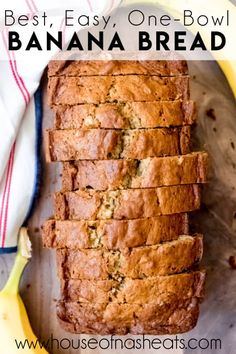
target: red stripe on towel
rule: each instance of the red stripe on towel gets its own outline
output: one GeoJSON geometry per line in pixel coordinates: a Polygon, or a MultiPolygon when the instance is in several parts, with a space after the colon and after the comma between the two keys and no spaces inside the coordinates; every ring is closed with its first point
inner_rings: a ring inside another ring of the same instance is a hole
{"type": "Polygon", "coordinates": [[[8,57],[9,61],[9,62],[14,79],[18,87],[22,94],[26,105],[27,105],[28,101],[28,97],[26,93],[25,94],[24,89],[25,88],[21,87],[21,82],[16,71],[15,72],[15,67],[11,59],[10,52],[8,50],[7,43],[6,39],[4,35],[4,32],[2,32],[2,36],[4,45],[7,52],[8,57]]]}
{"type": "MultiPolygon", "coordinates": [[[[14,161],[15,151],[15,147],[16,143],[14,141],[11,151],[8,163],[6,180],[5,181],[4,191],[1,205],[0,224],[0,235],[2,239],[1,246],[4,247],[6,236],[8,216],[9,203],[11,188],[12,176],[14,161]]],[[[28,89],[27,89],[23,79],[19,74],[17,67],[17,62],[16,62],[14,53],[9,52],[7,45],[6,37],[4,36],[5,32],[2,32],[2,36],[4,45],[7,53],[12,74],[17,86],[21,93],[25,102],[26,107],[30,100],[30,95],[28,89]]]]}
{"type": "Polygon", "coordinates": [[[3,216],[2,233],[2,245],[0,246],[4,247],[6,236],[7,227],[8,215],[9,201],[11,188],[12,176],[14,161],[15,151],[15,147],[16,143],[14,143],[11,152],[9,162],[9,173],[6,185],[7,185],[6,192],[6,200],[4,214],[1,216],[3,216]]]}
{"type": "Polygon", "coordinates": [[[35,0],[27,0],[32,3],[31,4],[33,8],[34,12],[38,12],[38,10],[35,2],[33,1],[35,0]]]}
{"type": "Polygon", "coordinates": [[[25,0],[26,3],[32,15],[33,11],[34,13],[33,6],[32,8],[29,0],[25,0]]]}
{"type": "MultiPolygon", "coordinates": [[[[3,215],[5,202],[5,201],[7,190],[8,183],[10,170],[11,158],[11,152],[10,154],[10,158],[9,158],[6,170],[6,175],[4,188],[2,200],[0,212],[0,232],[2,228],[3,215]]],[[[0,237],[2,237],[2,233],[0,233],[0,237]]]]}
{"type": "Polygon", "coordinates": [[[88,5],[91,12],[93,12],[93,8],[90,0],[87,0],[88,5]]]}

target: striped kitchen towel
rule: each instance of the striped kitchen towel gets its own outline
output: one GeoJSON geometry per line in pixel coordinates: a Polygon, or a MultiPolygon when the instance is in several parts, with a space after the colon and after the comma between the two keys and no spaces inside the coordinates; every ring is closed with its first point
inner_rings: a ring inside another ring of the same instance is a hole
{"type": "MultiPolygon", "coordinates": [[[[19,60],[17,52],[9,51],[7,44],[7,29],[2,28],[0,32],[0,50],[5,52],[7,59],[0,61],[0,113],[1,117],[0,140],[0,253],[6,253],[15,252],[17,247],[17,237],[19,229],[27,218],[33,205],[38,186],[39,162],[39,149],[41,142],[41,125],[42,117],[39,85],[42,74],[48,62],[55,52],[48,53],[33,63],[26,60],[19,60]]],[[[15,13],[35,15],[39,12],[55,9],[59,6],[63,8],[66,3],[62,0],[3,0],[0,4],[0,15],[4,14],[5,9],[14,9],[15,13]]],[[[120,0],[79,0],[74,1],[68,0],[66,4],[67,8],[73,8],[73,3],[81,14],[86,13],[101,15],[106,15],[119,5],[120,0]]],[[[59,28],[65,32],[65,25],[61,17],[59,28]]],[[[4,18],[0,18],[2,24],[4,18]]]]}

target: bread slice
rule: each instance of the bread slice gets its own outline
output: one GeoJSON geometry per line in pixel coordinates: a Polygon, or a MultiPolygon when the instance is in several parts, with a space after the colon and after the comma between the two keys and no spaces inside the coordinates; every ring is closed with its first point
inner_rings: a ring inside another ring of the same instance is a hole
{"type": "Polygon", "coordinates": [[[207,183],[208,158],[208,154],[204,152],[197,152],[182,156],[150,158],[142,160],[109,160],[87,161],[68,162],[63,164],[62,187],[62,191],[71,191],[79,189],[91,188],[100,191],[133,188],[154,188],[162,186],[167,186],[187,184],[207,183]]]}
{"type": "Polygon", "coordinates": [[[192,125],[196,119],[196,109],[193,101],[182,101],[171,101],[139,102],[110,103],[100,104],[83,104],[71,106],[67,105],[57,105],[52,107],[55,115],[54,125],[55,129],[85,129],[94,128],[117,129],[130,129],[151,128],[177,126],[192,125]]]}
{"type": "Polygon", "coordinates": [[[166,76],[173,76],[186,75],[188,72],[187,62],[182,60],[165,61],[161,60],[134,60],[118,60],[114,61],[110,60],[98,60],[88,61],[84,60],[80,61],[68,60],[55,60],[49,62],[48,69],[48,77],[55,76],[92,76],[97,75],[101,76],[116,75],[130,75],[130,74],[166,76]]]}
{"type": "Polygon", "coordinates": [[[194,237],[188,236],[183,236],[176,240],[162,244],[153,246],[145,246],[117,251],[109,251],[102,249],[87,249],[75,250],[61,249],[57,250],[57,256],[58,274],[61,279],[80,279],[95,280],[118,279],[124,277],[135,278],[142,278],[163,275],[167,275],[180,273],[189,269],[201,260],[203,251],[202,236],[199,235],[194,237]]]}
{"type": "Polygon", "coordinates": [[[186,212],[196,210],[200,207],[200,190],[199,185],[179,185],[177,186],[165,187],[149,189],[134,189],[100,192],[92,190],[60,193],[62,192],[55,193],[54,198],[54,205],[55,219],[64,220],[77,220],[128,219],[148,218],[162,215],[166,215],[186,212]]]}
{"type": "Polygon", "coordinates": [[[202,298],[204,293],[205,273],[204,271],[192,271],[194,272],[162,276],[150,277],[142,279],[121,278],[119,281],[111,279],[105,280],[79,280],[77,279],[61,280],[61,291],[62,299],[67,302],[70,301],[84,303],[102,303],[102,304],[114,302],[119,303],[136,304],[155,303],[160,302],[165,303],[171,300],[175,302],[194,297],[202,298]]]}
{"type": "Polygon", "coordinates": [[[186,126],[181,128],[165,128],[142,130],[109,130],[99,129],[77,130],[50,130],[46,132],[46,157],[48,162],[53,161],[86,160],[115,159],[123,158],[128,159],[144,159],[150,157],[184,154],[189,153],[190,137],[190,127],[186,126]]]}
{"type": "Polygon", "coordinates": [[[98,76],[76,77],[50,77],[48,85],[48,97],[50,105],[72,105],[88,103],[93,104],[97,104],[111,102],[129,102],[150,101],[189,100],[189,77],[167,77],[130,75],[128,76],[98,76]]]}
{"type": "Polygon", "coordinates": [[[117,303],[102,304],[96,303],[92,304],[88,304],[73,302],[58,302],[57,313],[61,326],[67,331],[75,333],[79,333],[107,335],[107,334],[124,335],[128,333],[135,334],[156,335],[181,333],[193,329],[197,322],[199,311],[198,298],[194,298],[176,302],[163,303],[139,304],[115,304],[117,303]]]}
{"type": "Polygon", "coordinates": [[[188,219],[188,214],[173,214],[146,219],[124,220],[102,220],[90,221],[82,220],[78,221],[64,220],[49,220],[44,223],[42,234],[43,242],[44,246],[50,248],[64,248],[77,249],[103,247],[106,249],[120,249],[148,245],[153,245],[177,239],[179,235],[189,234],[188,219]]]}

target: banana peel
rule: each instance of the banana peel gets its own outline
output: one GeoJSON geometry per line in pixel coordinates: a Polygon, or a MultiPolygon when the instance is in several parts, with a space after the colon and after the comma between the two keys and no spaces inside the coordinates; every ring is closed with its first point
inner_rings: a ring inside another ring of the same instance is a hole
{"type": "Polygon", "coordinates": [[[31,257],[31,245],[26,228],[21,228],[19,237],[18,250],[14,264],[8,280],[4,288],[0,293],[0,347],[2,353],[2,348],[4,348],[4,354],[45,354],[49,353],[43,348],[40,348],[41,345],[32,330],[25,307],[19,293],[19,282],[24,269],[31,257]],[[29,343],[37,343],[37,348],[28,349],[26,345],[25,348],[17,348],[17,343],[15,341],[24,343],[27,339],[29,343]]]}
{"type": "MultiPolygon", "coordinates": [[[[149,4],[156,5],[164,10],[174,17],[178,16],[177,17],[181,19],[184,9],[191,9],[197,13],[201,14],[204,8],[204,14],[208,15],[209,17],[212,16],[212,8],[210,4],[204,0],[137,0],[127,0],[123,2],[125,5],[138,4],[149,4]]],[[[236,53],[233,53],[236,49],[234,48],[230,48],[233,54],[229,56],[234,59],[229,59],[227,53],[225,53],[225,58],[218,60],[216,59],[226,78],[236,99],[236,53]]],[[[215,10],[219,11],[221,13],[225,13],[226,9],[230,11],[231,17],[231,21],[236,22],[236,6],[229,0],[214,0],[213,5],[215,10]]],[[[202,27],[201,30],[201,35],[207,47],[210,48],[210,31],[202,27]]],[[[195,34],[199,31],[199,27],[193,24],[190,28],[192,33],[195,34]]],[[[233,36],[234,38],[234,33],[229,32],[230,30],[229,28],[226,33],[226,36],[233,36]]],[[[211,52],[213,56],[214,58],[214,52],[211,52]]],[[[235,39],[231,42],[234,43],[235,39]]]]}

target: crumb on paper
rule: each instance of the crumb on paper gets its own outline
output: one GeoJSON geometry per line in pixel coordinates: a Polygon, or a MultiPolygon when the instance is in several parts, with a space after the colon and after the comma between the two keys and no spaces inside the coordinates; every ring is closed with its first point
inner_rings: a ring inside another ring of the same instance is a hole
{"type": "Polygon", "coordinates": [[[211,109],[206,110],[206,113],[207,117],[208,117],[215,121],[216,119],[216,117],[215,112],[213,108],[209,108],[211,109]]]}
{"type": "Polygon", "coordinates": [[[231,268],[232,269],[236,269],[236,256],[230,256],[228,260],[229,264],[231,268]]]}

